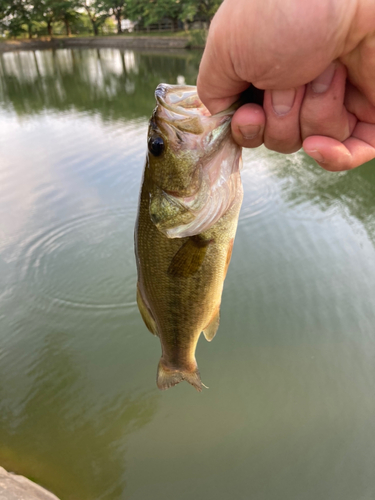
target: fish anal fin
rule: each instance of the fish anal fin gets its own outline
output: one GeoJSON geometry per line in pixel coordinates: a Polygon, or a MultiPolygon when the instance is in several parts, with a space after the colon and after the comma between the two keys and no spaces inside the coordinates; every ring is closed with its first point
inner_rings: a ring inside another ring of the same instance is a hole
{"type": "Polygon", "coordinates": [[[158,366],[157,379],[157,385],[160,390],[166,390],[176,385],[184,380],[191,384],[198,392],[202,392],[203,385],[201,381],[199,371],[197,367],[194,371],[180,370],[173,370],[166,367],[161,359],[158,366]]]}
{"type": "Polygon", "coordinates": [[[170,276],[186,278],[196,273],[202,265],[209,245],[213,240],[205,240],[197,236],[192,236],[181,246],[173,258],[168,269],[168,273],[170,276]]]}
{"type": "Polygon", "coordinates": [[[229,245],[226,260],[224,271],[224,279],[225,279],[228,269],[232,254],[234,241],[234,238],[232,238],[229,243],[229,245]]]}
{"type": "Polygon", "coordinates": [[[153,335],[157,335],[157,329],[156,324],[147,306],[146,305],[139,288],[139,284],[137,284],[137,305],[143,320],[145,324],[148,329],[153,335]]]}
{"type": "Polygon", "coordinates": [[[212,341],[212,340],[215,336],[219,326],[220,320],[220,307],[218,307],[217,311],[208,325],[204,328],[203,333],[207,341],[212,341]]]}

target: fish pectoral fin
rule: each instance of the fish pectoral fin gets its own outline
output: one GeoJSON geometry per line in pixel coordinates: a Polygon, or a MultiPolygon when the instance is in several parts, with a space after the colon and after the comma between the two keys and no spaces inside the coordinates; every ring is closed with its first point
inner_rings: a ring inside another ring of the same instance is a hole
{"type": "Polygon", "coordinates": [[[157,385],[160,390],[166,390],[170,388],[184,380],[191,384],[198,392],[201,392],[203,387],[207,387],[202,384],[199,372],[198,367],[193,371],[181,370],[172,370],[166,367],[161,359],[158,366],[157,379],[157,385]]]}
{"type": "Polygon", "coordinates": [[[143,320],[145,324],[148,329],[153,335],[157,335],[157,329],[156,324],[153,318],[149,309],[146,305],[139,288],[139,284],[137,284],[137,305],[143,320]]]}
{"type": "Polygon", "coordinates": [[[219,326],[220,320],[220,308],[218,308],[218,310],[216,314],[215,314],[213,318],[203,331],[204,337],[205,335],[206,340],[210,342],[215,336],[219,326]]]}
{"type": "Polygon", "coordinates": [[[168,269],[168,275],[176,277],[188,277],[196,273],[202,265],[209,245],[213,240],[205,240],[197,236],[192,236],[182,245],[173,258],[168,269]]]}

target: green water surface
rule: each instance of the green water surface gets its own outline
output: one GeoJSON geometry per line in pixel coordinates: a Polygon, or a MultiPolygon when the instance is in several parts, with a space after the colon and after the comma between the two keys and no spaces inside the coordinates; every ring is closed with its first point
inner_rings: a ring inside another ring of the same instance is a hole
{"type": "Polygon", "coordinates": [[[245,194],[232,260],[224,288],[220,329],[212,344],[201,339],[196,353],[203,382],[211,388],[200,394],[185,382],[166,392],[159,392],[154,384],[160,352],[160,342],[145,329],[135,303],[136,270],[133,249],[133,230],[146,147],[147,120],[154,106],[153,92],[158,82],[195,84],[200,56],[199,52],[161,53],[90,49],[5,53],[0,58],[0,465],[39,482],[64,500],[372,500],[375,496],[375,162],[351,172],[334,174],[323,171],[302,153],[284,157],[261,148],[244,153],[243,181],[245,194]]]}

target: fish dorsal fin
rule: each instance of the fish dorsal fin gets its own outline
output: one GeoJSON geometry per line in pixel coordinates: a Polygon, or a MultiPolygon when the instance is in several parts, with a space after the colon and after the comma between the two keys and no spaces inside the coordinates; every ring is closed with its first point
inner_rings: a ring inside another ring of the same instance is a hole
{"type": "Polygon", "coordinates": [[[219,326],[220,318],[220,310],[219,308],[216,314],[215,314],[213,318],[207,326],[203,331],[204,337],[205,335],[206,340],[210,342],[215,336],[219,326]]]}
{"type": "Polygon", "coordinates": [[[186,278],[196,273],[202,265],[207,251],[208,246],[213,240],[205,240],[198,236],[191,237],[182,245],[173,258],[168,269],[169,276],[186,278]]]}

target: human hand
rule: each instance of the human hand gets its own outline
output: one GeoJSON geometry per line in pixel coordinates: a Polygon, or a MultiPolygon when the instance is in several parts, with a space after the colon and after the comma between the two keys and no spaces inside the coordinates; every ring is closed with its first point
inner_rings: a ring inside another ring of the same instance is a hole
{"type": "Polygon", "coordinates": [[[296,152],[303,144],[305,151],[327,170],[344,170],[353,168],[375,157],[375,6],[371,0],[336,0],[330,2],[315,0],[305,4],[297,0],[251,0],[225,0],[212,23],[198,78],[198,93],[210,112],[215,113],[229,107],[251,83],[265,91],[263,108],[255,104],[247,104],[238,109],[232,120],[232,130],[235,140],[243,147],[256,147],[263,143],[270,149],[284,153],[296,152]]]}

